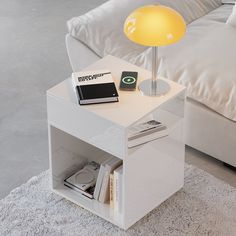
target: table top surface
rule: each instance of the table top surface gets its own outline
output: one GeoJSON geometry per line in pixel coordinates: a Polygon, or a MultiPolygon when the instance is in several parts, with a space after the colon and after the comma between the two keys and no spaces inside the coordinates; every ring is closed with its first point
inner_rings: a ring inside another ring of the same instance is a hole
{"type": "Polygon", "coordinates": [[[184,91],[185,87],[174,82],[169,80],[164,80],[168,82],[170,86],[170,91],[166,94],[161,96],[155,97],[150,97],[142,95],[138,88],[138,84],[142,81],[146,79],[151,78],[151,72],[129,63],[125,61],[109,55],[107,56],[84,69],[84,71],[88,71],[104,69],[111,71],[117,90],[119,94],[119,102],[88,105],[79,106],[77,96],[72,86],[71,78],[65,80],[47,91],[47,96],[52,96],[58,99],[62,99],[63,101],[71,103],[78,107],[78,109],[85,109],[85,110],[117,124],[118,125],[125,128],[128,127],[141,119],[145,116],[151,113],[161,105],[170,99],[175,97],[184,91]],[[122,71],[138,71],[138,76],[137,87],[136,91],[122,91],[118,90],[122,71]]]}

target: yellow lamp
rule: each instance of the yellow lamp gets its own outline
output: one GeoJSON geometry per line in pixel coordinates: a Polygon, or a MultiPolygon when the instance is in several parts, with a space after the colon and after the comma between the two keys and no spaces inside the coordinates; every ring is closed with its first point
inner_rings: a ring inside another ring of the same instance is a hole
{"type": "Polygon", "coordinates": [[[178,12],[171,8],[165,6],[159,5],[149,5],[137,9],[128,16],[125,22],[124,27],[124,32],[129,39],[134,42],[146,46],[152,46],[152,78],[144,81],[140,83],[139,88],[141,92],[145,95],[152,96],[157,96],[165,94],[169,91],[169,85],[163,80],[158,80],[157,78],[158,66],[157,47],[172,44],[176,42],[181,39],[184,35],[186,31],[186,26],[185,22],[183,18],[178,12]]]}

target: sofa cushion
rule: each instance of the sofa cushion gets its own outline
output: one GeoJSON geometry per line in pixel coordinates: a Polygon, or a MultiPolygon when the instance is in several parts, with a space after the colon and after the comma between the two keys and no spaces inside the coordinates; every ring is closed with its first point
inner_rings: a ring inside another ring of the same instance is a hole
{"type": "Polygon", "coordinates": [[[234,4],[236,1],[236,0],[222,0],[222,3],[225,4],[234,4]]]}
{"type": "Polygon", "coordinates": [[[228,19],[226,23],[231,26],[236,27],[236,2],[235,5],[231,14],[228,19]]]}
{"type": "MultiPolygon", "coordinates": [[[[179,42],[173,45],[159,48],[159,74],[184,85],[187,87],[187,96],[203,104],[230,119],[236,121],[236,88],[235,65],[236,57],[235,50],[235,45],[236,37],[235,28],[226,26],[225,23],[232,11],[233,5],[223,5],[201,18],[189,24],[186,36],[179,42]]],[[[108,32],[102,42],[95,37],[94,41],[98,40],[96,45],[99,49],[97,53],[101,56],[111,54],[129,61],[135,64],[151,70],[151,48],[142,47],[135,44],[126,39],[120,29],[115,28],[115,30],[110,28],[109,34],[108,32]]],[[[104,20],[102,27],[98,25],[96,35],[103,34],[107,29],[104,25],[108,25],[104,20]]],[[[115,14],[114,19],[119,16],[115,14]]],[[[88,33],[92,35],[92,31],[88,33]]]]}
{"type": "Polygon", "coordinates": [[[120,55],[130,47],[134,49],[130,55],[126,55],[128,59],[138,55],[146,49],[138,45],[134,46],[123,34],[123,25],[126,18],[133,10],[141,6],[149,4],[161,4],[169,6],[177,10],[185,19],[187,23],[189,23],[221,5],[221,0],[150,0],[111,0],[82,16],[72,18],[72,19],[67,22],[69,34],[84,43],[100,56],[105,56],[108,52],[113,53],[115,49],[116,52],[121,51],[120,55]]]}

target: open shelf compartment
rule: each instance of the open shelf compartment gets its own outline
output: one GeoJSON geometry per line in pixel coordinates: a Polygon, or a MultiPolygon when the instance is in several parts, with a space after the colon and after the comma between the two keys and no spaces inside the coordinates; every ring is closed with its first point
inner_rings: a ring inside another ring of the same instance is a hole
{"type": "Polygon", "coordinates": [[[52,188],[54,192],[58,194],[85,209],[122,228],[123,228],[123,215],[115,213],[113,208],[111,208],[109,202],[105,203],[102,203],[94,199],[90,199],[64,185],[64,179],[68,177],[80,169],[89,161],[94,161],[100,164],[107,159],[111,157],[111,155],[98,148],[83,141],[53,126],[49,125],[50,149],[50,167],[52,175],[52,188]]]}

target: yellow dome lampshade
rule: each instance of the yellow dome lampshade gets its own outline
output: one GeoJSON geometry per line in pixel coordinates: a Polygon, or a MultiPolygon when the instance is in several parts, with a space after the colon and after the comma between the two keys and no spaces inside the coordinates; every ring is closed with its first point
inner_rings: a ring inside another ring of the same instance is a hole
{"type": "Polygon", "coordinates": [[[149,5],[137,9],[130,14],[127,18],[124,25],[124,32],[127,37],[132,41],[138,44],[146,46],[153,46],[153,52],[152,79],[143,82],[139,87],[143,94],[151,96],[155,96],[162,95],[168,92],[169,88],[169,84],[161,80],[157,80],[157,73],[158,69],[157,58],[157,47],[172,44],[180,40],[184,35],[186,31],[186,26],[185,22],[183,18],[178,12],[171,8],[161,5],[149,5]]]}
{"type": "Polygon", "coordinates": [[[165,6],[159,5],[149,5],[137,9],[128,16],[125,22],[124,27],[124,31],[127,37],[132,41],[139,44],[147,46],[162,46],[172,44],[180,40],[184,36],[186,29],[186,25],[184,20],[182,16],[178,12],[171,8],[165,6]]]}

